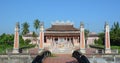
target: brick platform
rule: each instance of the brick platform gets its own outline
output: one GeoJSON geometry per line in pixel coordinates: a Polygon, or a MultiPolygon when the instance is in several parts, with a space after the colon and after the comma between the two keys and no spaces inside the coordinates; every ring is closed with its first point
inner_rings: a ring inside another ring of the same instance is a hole
{"type": "Polygon", "coordinates": [[[70,55],[68,54],[57,54],[56,57],[48,57],[43,60],[43,63],[78,63],[77,60],[70,55]]]}

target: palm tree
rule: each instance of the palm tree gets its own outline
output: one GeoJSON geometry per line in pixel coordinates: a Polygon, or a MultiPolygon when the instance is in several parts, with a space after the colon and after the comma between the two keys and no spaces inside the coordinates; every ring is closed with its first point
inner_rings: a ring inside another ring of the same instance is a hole
{"type": "Polygon", "coordinates": [[[24,35],[28,33],[29,33],[29,24],[26,22],[25,21],[22,25],[22,35],[24,35]]]}
{"type": "MultiPolygon", "coordinates": [[[[38,30],[40,27],[40,22],[37,18],[35,21],[34,19],[34,27],[36,30],[36,34],[34,31],[33,34],[33,41],[34,39],[36,41],[36,45],[38,40],[37,37],[38,33],[39,34],[38,30]]],[[[36,47],[38,46],[37,44],[36,47]]]]}
{"type": "Polygon", "coordinates": [[[34,42],[35,40],[36,44],[36,48],[38,43],[37,42],[37,36],[38,37],[36,33],[33,31],[32,35],[33,39],[34,42]]]}
{"type": "Polygon", "coordinates": [[[35,21],[34,19],[34,27],[36,30],[37,35],[38,33],[37,31],[40,27],[40,22],[37,18],[35,21]]]}
{"type": "Polygon", "coordinates": [[[85,29],[85,38],[88,38],[89,30],[85,29]]]}

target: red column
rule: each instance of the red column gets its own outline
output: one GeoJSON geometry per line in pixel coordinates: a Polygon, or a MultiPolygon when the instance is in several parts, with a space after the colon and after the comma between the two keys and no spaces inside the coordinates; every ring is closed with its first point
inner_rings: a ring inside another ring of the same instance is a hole
{"type": "Polygon", "coordinates": [[[105,53],[111,53],[110,42],[110,38],[109,29],[109,25],[107,24],[105,24],[105,53]]]}
{"type": "Polygon", "coordinates": [[[84,30],[84,26],[81,22],[80,29],[80,52],[85,53],[85,41],[84,30]]]}
{"type": "Polygon", "coordinates": [[[19,53],[19,23],[17,23],[15,28],[14,41],[13,53],[19,53]]]}
{"type": "Polygon", "coordinates": [[[40,32],[40,36],[39,39],[40,37],[39,49],[43,49],[44,47],[44,32],[40,32]]]}
{"type": "Polygon", "coordinates": [[[43,50],[44,48],[44,30],[43,23],[40,24],[40,28],[39,41],[39,52],[40,54],[43,50]]]}

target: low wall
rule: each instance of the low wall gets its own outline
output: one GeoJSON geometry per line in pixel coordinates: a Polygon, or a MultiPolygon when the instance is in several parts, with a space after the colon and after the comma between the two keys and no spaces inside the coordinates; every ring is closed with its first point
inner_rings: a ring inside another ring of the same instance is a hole
{"type": "MultiPolygon", "coordinates": [[[[33,60],[38,54],[0,54],[0,63],[31,63],[33,60]]],[[[120,63],[120,55],[118,54],[85,54],[89,60],[90,62],[91,63],[120,63]]]]}
{"type": "Polygon", "coordinates": [[[27,54],[0,54],[0,63],[31,63],[33,60],[37,55],[38,54],[31,54],[33,55],[27,54]]]}

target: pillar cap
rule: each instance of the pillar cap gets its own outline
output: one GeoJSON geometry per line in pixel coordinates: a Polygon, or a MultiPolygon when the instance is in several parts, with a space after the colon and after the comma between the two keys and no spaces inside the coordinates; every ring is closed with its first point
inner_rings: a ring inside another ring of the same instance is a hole
{"type": "Polygon", "coordinates": [[[40,22],[40,27],[43,26],[44,26],[44,22],[40,22]]]}
{"type": "Polygon", "coordinates": [[[110,25],[107,23],[109,22],[105,22],[105,26],[104,24],[105,27],[110,25]]]}
{"type": "Polygon", "coordinates": [[[84,27],[84,23],[82,22],[80,22],[80,27],[84,27]]]}
{"type": "Polygon", "coordinates": [[[18,28],[19,30],[20,26],[18,21],[16,24],[16,28],[18,28]]]}

